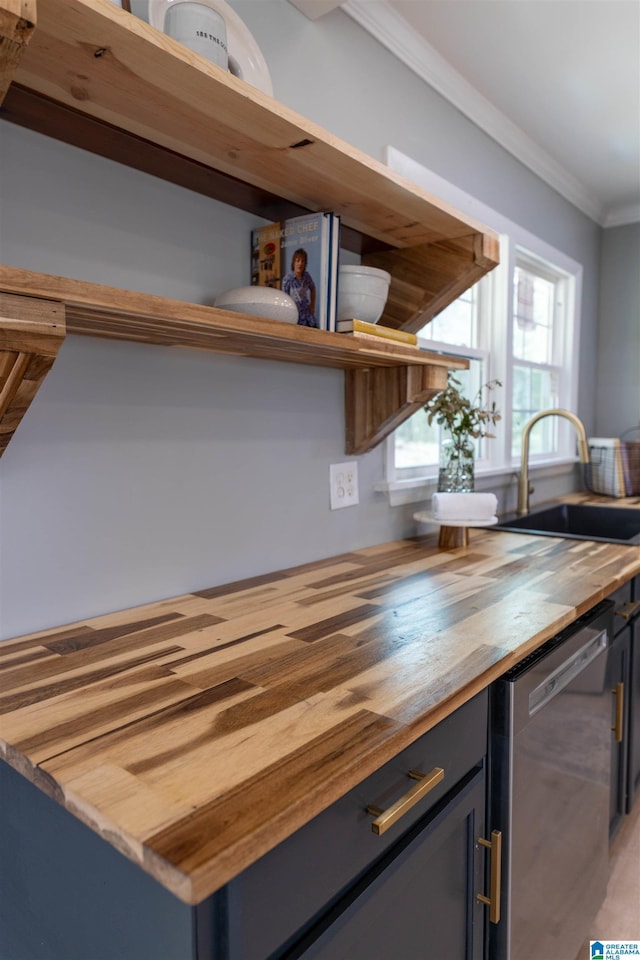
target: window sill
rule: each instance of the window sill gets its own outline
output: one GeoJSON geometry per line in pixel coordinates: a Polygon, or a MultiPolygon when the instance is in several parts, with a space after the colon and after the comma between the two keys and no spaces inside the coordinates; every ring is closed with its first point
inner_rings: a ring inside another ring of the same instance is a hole
{"type": "MultiPolygon", "coordinates": [[[[431,500],[437,486],[437,477],[435,475],[392,481],[380,481],[374,484],[374,490],[385,494],[391,507],[402,506],[431,500]]],[[[509,466],[498,468],[478,468],[475,473],[475,492],[492,492],[505,491],[510,487],[515,490],[520,467],[509,466]]],[[[534,462],[528,466],[530,479],[545,479],[565,476],[572,473],[578,461],[577,457],[534,462]]]]}

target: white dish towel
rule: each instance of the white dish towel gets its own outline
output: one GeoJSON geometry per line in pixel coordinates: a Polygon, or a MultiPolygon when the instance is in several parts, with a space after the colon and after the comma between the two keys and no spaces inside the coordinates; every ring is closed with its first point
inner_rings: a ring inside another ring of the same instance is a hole
{"type": "Polygon", "coordinates": [[[438,493],[433,494],[432,498],[433,518],[440,521],[453,520],[485,521],[494,520],[498,501],[494,493],[438,493]]]}

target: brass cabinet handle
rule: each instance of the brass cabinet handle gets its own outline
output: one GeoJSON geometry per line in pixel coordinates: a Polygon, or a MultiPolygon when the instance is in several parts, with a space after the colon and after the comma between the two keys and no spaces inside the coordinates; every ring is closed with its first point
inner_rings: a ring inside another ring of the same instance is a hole
{"type": "Polygon", "coordinates": [[[477,893],[477,900],[489,906],[489,920],[496,925],[500,920],[501,898],[501,857],[502,835],[500,831],[492,830],[490,841],[478,836],[478,843],[491,850],[490,873],[490,897],[477,893]]]}
{"type": "Polygon", "coordinates": [[[626,620],[630,620],[640,609],[640,600],[625,603],[620,607],[614,609],[614,614],[619,616],[626,620]]]}
{"type": "Polygon", "coordinates": [[[624,707],[624,682],[618,682],[615,687],[611,692],[616,699],[615,712],[615,724],[611,729],[615,734],[615,739],[617,743],[621,743],[623,739],[624,707]]]}
{"type": "Polygon", "coordinates": [[[416,771],[409,771],[409,777],[418,781],[412,788],[397,801],[385,810],[371,804],[367,808],[367,812],[376,817],[371,826],[372,831],[378,835],[382,835],[387,830],[444,779],[445,774],[444,769],[436,767],[428,774],[423,774],[416,771]]]}

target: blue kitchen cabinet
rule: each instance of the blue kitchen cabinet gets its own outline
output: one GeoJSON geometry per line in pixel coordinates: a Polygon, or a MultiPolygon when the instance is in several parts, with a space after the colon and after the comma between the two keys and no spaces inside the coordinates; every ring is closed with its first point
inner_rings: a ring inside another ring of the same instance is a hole
{"type": "Polygon", "coordinates": [[[194,912],[67,811],[6,764],[0,761],[0,960],[196,960],[193,945],[194,912]]]}
{"type": "Polygon", "coordinates": [[[477,898],[486,894],[489,853],[479,842],[485,831],[485,764],[487,733],[487,691],[482,692],[398,754],[344,796],[198,906],[184,904],[75,817],[6,764],[0,761],[0,960],[278,960],[339,958],[381,960],[407,955],[425,939],[450,960],[480,960],[484,952],[487,906],[477,898]],[[422,782],[409,777],[409,771],[431,774],[430,789],[382,834],[373,833],[371,805],[386,810],[422,782]]]}
{"type": "Polygon", "coordinates": [[[484,835],[485,771],[481,768],[458,788],[452,796],[391,849],[387,855],[339,900],[324,922],[291,950],[277,955],[284,960],[386,960],[397,957],[422,956],[426,945],[430,956],[445,957],[449,960],[479,960],[484,954],[485,906],[476,899],[475,892],[484,890],[483,853],[476,839],[484,835]]]}
{"type": "MultiPolygon", "coordinates": [[[[628,726],[627,781],[627,812],[631,812],[632,807],[637,800],[640,789],[640,616],[635,616],[629,624],[630,661],[629,669],[628,726]]],[[[640,597],[636,596],[636,602],[640,601],[640,597]]]]}
{"type": "Polygon", "coordinates": [[[640,576],[621,586],[612,596],[615,603],[614,636],[609,656],[608,678],[612,696],[612,748],[610,833],[613,837],[621,825],[625,814],[631,811],[640,788],[640,576]]]}
{"type": "Polygon", "coordinates": [[[640,577],[637,577],[628,584],[629,594],[627,602],[619,607],[617,619],[622,623],[621,632],[625,633],[629,649],[627,682],[625,699],[627,732],[626,755],[626,812],[630,812],[637,799],[640,788],[640,577]]]}
{"type": "Polygon", "coordinates": [[[381,960],[414,955],[413,946],[427,942],[442,949],[434,954],[453,960],[476,960],[483,956],[488,907],[476,897],[486,893],[485,873],[491,854],[478,840],[485,832],[485,766],[487,735],[487,691],[483,691],[390,761],[229,884],[225,890],[228,944],[225,960],[339,960],[381,960]],[[430,774],[436,769],[444,770],[444,776],[429,793],[380,836],[372,831],[373,816],[368,807],[387,808],[411,788],[410,770],[430,774]]]}

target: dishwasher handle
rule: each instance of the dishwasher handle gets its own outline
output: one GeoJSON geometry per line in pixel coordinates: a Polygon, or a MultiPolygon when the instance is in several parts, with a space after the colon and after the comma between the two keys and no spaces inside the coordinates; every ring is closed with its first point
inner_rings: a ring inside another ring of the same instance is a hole
{"type": "Polygon", "coordinates": [[[533,716],[563,690],[607,649],[608,635],[607,630],[603,629],[590,639],[574,653],[561,664],[547,675],[529,694],[529,716],[533,716]]]}

